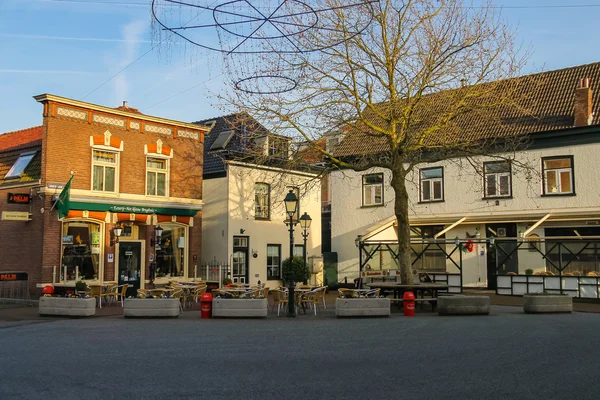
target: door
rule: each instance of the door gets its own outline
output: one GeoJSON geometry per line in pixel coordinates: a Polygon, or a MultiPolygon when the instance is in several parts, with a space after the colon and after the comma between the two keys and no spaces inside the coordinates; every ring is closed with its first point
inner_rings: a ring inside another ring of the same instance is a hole
{"type": "Polygon", "coordinates": [[[233,239],[232,271],[232,281],[235,283],[248,283],[248,262],[249,258],[248,257],[249,253],[248,248],[248,237],[235,236],[233,239]]]}
{"type": "Polygon", "coordinates": [[[137,294],[137,289],[140,289],[141,276],[142,242],[126,242],[124,241],[119,243],[119,252],[118,267],[119,275],[118,283],[119,285],[128,284],[127,292],[127,296],[135,297],[137,294]]]}
{"type": "Polygon", "coordinates": [[[496,240],[492,247],[488,240],[487,247],[487,288],[495,290],[497,287],[497,275],[505,275],[509,272],[518,272],[518,268],[517,231],[517,227],[514,223],[510,224],[486,224],[486,237],[493,236],[496,240]],[[507,240],[502,239],[506,237],[515,239],[507,240]]]}

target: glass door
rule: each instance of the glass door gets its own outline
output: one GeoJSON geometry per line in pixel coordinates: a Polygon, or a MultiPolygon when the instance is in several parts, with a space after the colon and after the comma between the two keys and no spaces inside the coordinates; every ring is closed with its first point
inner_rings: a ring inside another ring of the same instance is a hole
{"type": "Polygon", "coordinates": [[[234,237],[233,240],[232,269],[232,281],[235,283],[248,283],[248,237],[234,237]]]}
{"type": "Polygon", "coordinates": [[[128,284],[127,292],[127,296],[135,297],[137,295],[137,291],[140,287],[141,277],[141,242],[119,242],[119,253],[118,266],[119,276],[118,283],[119,285],[128,284]]]}

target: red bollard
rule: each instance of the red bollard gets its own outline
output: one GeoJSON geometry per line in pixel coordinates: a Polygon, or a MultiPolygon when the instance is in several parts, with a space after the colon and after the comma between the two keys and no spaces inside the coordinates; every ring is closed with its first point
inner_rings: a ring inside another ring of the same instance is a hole
{"type": "Polygon", "coordinates": [[[403,304],[404,316],[414,316],[415,314],[415,297],[413,293],[409,291],[410,292],[405,292],[403,296],[403,304]]]}
{"type": "Polygon", "coordinates": [[[213,298],[211,293],[203,293],[201,296],[201,318],[211,318],[212,310],[212,302],[213,298]]]}

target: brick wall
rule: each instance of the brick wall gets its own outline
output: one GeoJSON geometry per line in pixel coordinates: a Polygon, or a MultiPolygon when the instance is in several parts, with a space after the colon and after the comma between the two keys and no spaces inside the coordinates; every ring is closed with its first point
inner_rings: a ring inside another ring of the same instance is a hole
{"type": "Polygon", "coordinates": [[[74,171],[76,175],[72,182],[72,189],[91,190],[91,165],[92,159],[90,143],[90,136],[103,136],[108,129],[113,137],[122,140],[124,144],[120,157],[119,193],[145,195],[146,169],[146,156],[144,152],[144,145],[156,144],[159,138],[165,146],[173,148],[174,155],[170,162],[170,196],[174,197],[198,199],[202,198],[202,157],[203,146],[200,141],[174,138],[152,133],[143,133],[121,129],[110,126],[103,126],[57,117],[47,116],[44,120],[44,125],[47,129],[43,139],[45,150],[43,161],[45,168],[42,178],[44,183],[66,183],[70,177],[70,171],[74,171]]]}

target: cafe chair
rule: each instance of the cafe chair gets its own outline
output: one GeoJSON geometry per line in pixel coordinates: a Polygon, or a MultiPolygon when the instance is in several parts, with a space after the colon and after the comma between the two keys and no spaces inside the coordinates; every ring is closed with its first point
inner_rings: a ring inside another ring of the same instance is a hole
{"type": "MultiPolygon", "coordinates": [[[[278,298],[277,304],[278,308],[277,309],[277,315],[279,316],[280,311],[282,307],[286,307],[287,307],[288,303],[288,292],[281,290],[280,290],[276,292],[277,294],[277,300],[278,298]]],[[[285,308],[284,309],[285,312],[285,308]]]]}
{"type": "Polygon", "coordinates": [[[97,298],[98,300],[99,308],[102,308],[102,286],[98,285],[91,285],[93,286],[89,286],[90,288],[89,298],[97,298]]]}
{"type": "Polygon", "coordinates": [[[109,305],[110,305],[112,298],[116,302],[121,301],[121,305],[123,308],[124,304],[124,299],[126,296],[126,292],[129,285],[128,284],[124,284],[119,286],[115,286],[110,289],[105,293],[101,296],[106,298],[109,305]]]}

